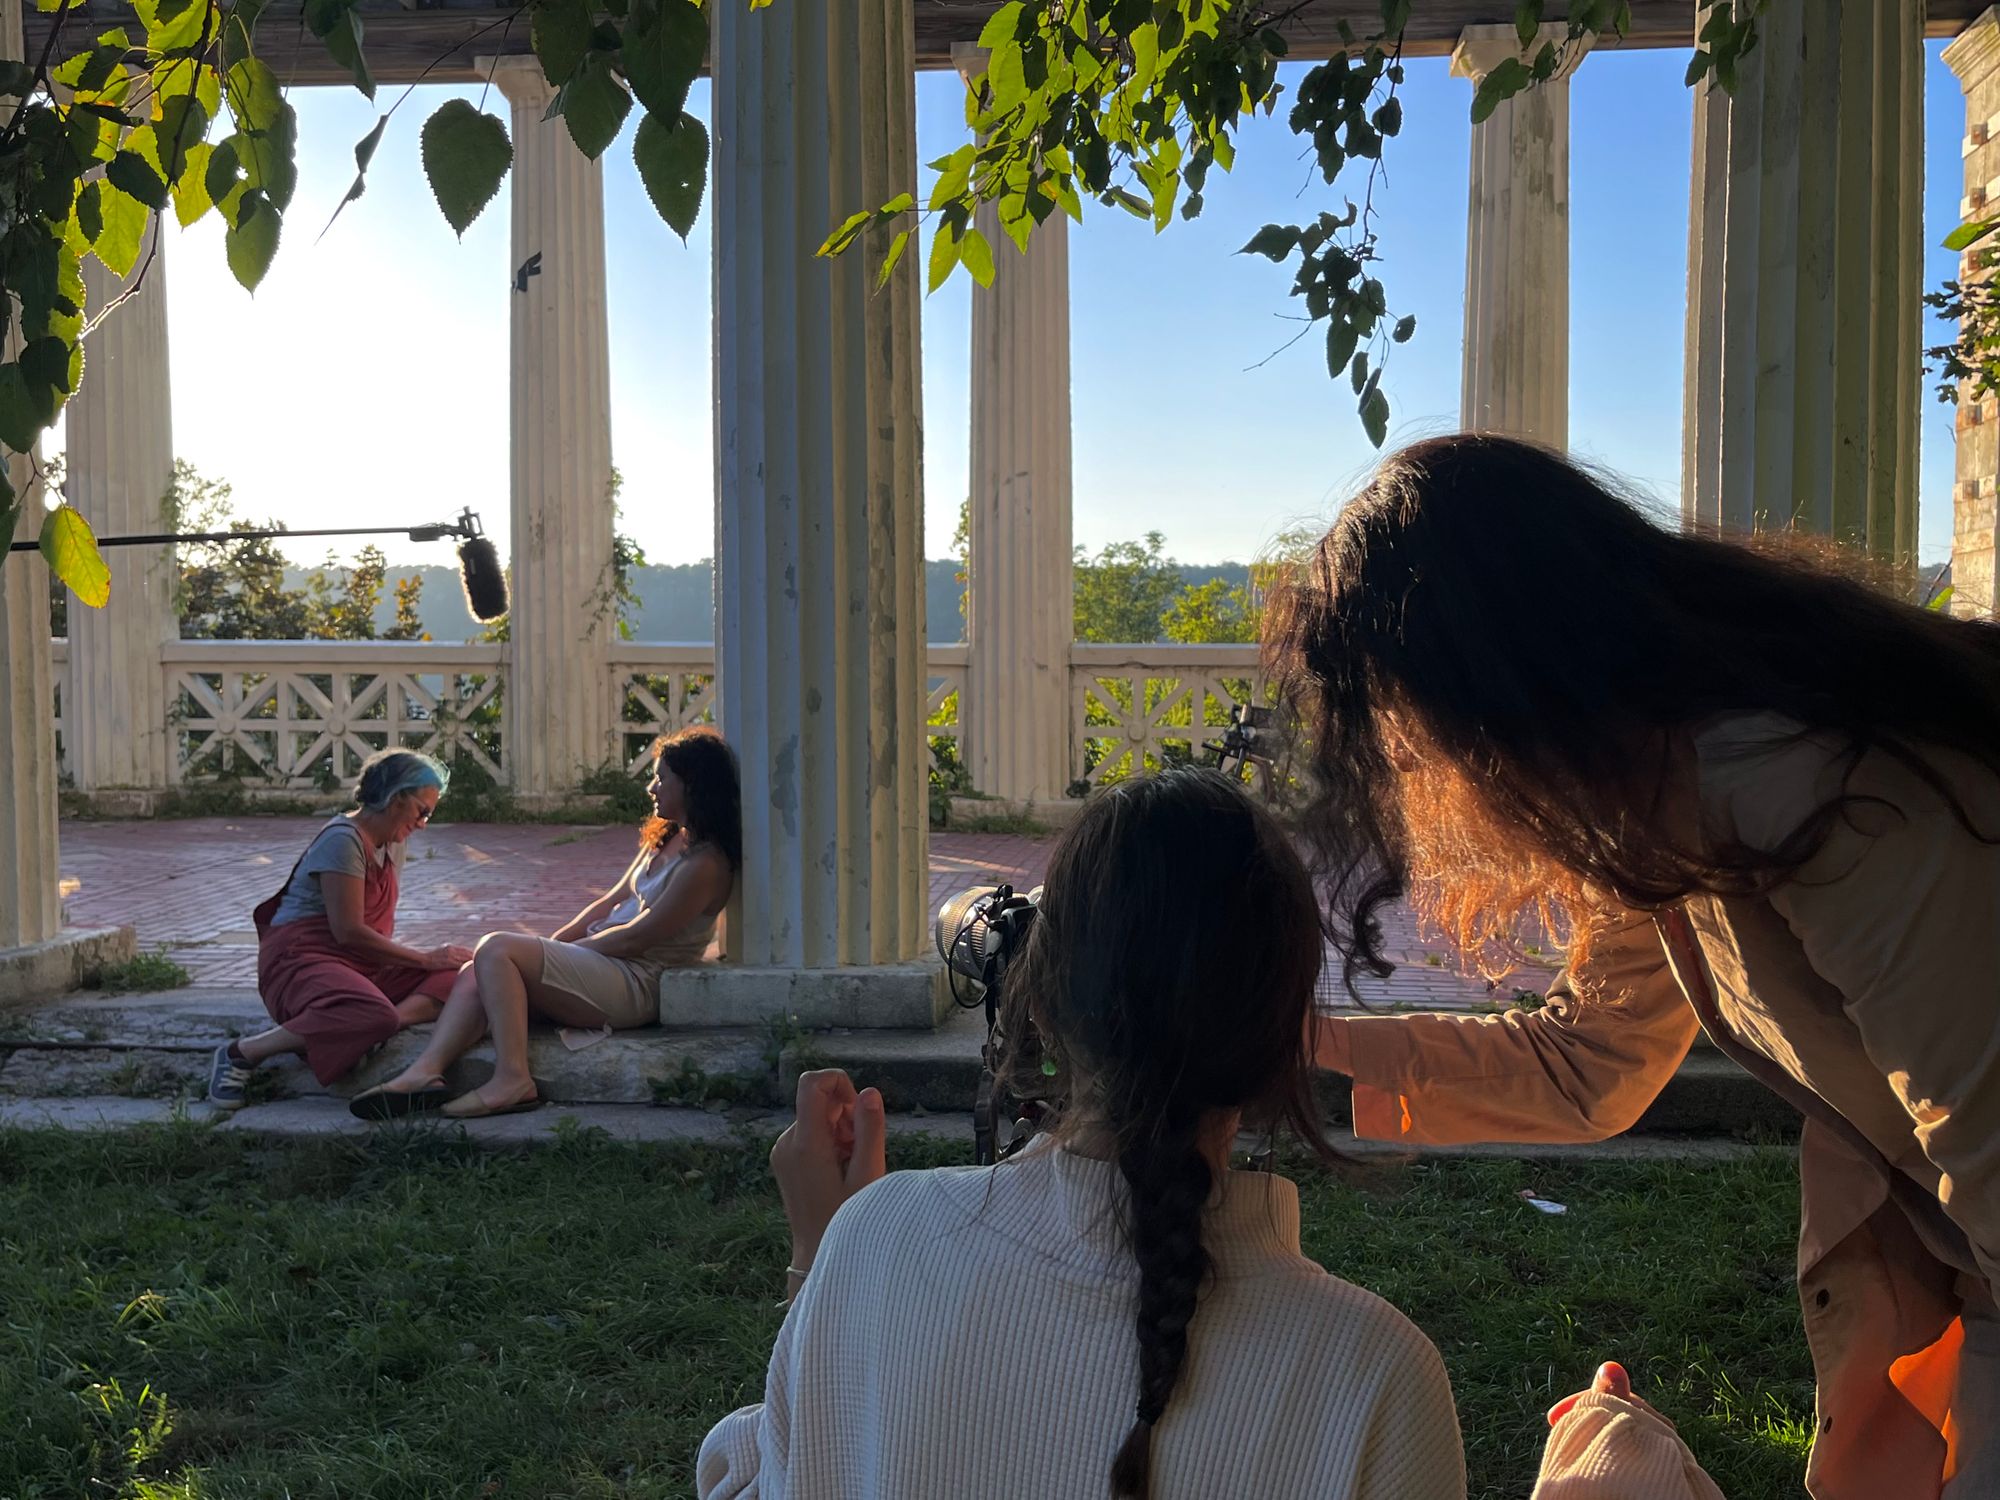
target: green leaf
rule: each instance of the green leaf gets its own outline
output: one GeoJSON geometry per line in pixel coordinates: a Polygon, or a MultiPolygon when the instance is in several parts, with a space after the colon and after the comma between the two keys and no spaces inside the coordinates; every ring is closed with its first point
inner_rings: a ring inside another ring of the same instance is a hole
{"type": "Polygon", "coordinates": [[[145,48],[156,56],[199,44],[210,7],[190,0],[132,0],[132,6],[146,32],[145,48]]]}
{"type": "Polygon", "coordinates": [[[1393,137],[1399,134],[1403,117],[1400,99],[1392,95],[1374,112],[1371,122],[1380,134],[1387,137],[1393,137]]]}
{"type": "Polygon", "coordinates": [[[977,227],[967,229],[959,244],[959,259],[981,287],[991,287],[994,276],[993,252],[985,236],[977,227]]]}
{"type": "Polygon", "coordinates": [[[2000,217],[1983,221],[1969,222],[1961,225],[1949,234],[1942,243],[1944,249],[1955,251],[1963,251],[2000,228],[2000,217]]]}
{"type": "Polygon", "coordinates": [[[199,99],[192,94],[169,97],[160,103],[160,117],[154,129],[156,142],[154,163],[169,186],[177,184],[186,171],[191,151],[204,140],[209,124],[209,114],[199,99]]]}
{"type": "Polygon", "coordinates": [[[593,24],[590,0],[539,0],[534,8],[531,29],[531,43],[550,85],[559,88],[570,80],[582,65],[588,51],[593,24]]]}
{"type": "Polygon", "coordinates": [[[1352,325],[1340,318],[1334,318],[1329,324],[1327,334],[1327,364],[1330,377],[1337,379],[1347,366],[1355,351],[1358,340],[1358,335],[1352,325]]]}
{"type": "Polygon", "coordinates": [[[238,206],[235,224],[225,233],[225,255],[232,273],[241,286],[253,293],[268,271],[277,251],[281,225],[281,213],[261,190],[252,188],[244,192],[238,206]]]}
{"type": "Polygon", "coordinates": [[[1416,315],[1407,315],[1396,322],[1392,330],[1391,339],[1397,343],[1407,342],[1414,334],[1416,327],[1416,315]]]}
{"type": "Polygon", "coordinates": [[[1386,439],[1390,411],[1387,398],[1378,386],[1372,386],[1359,403],[1359,411],[1365,432],[1372,446],[1380,448],[1386,439]]]}
{"type": "Polygon", "coordinates": [[[281,212],[288,209],[297,185],[296,148],[296,117],[289,104],[283,104],[273,129],[255,134],[239,132],[234,138],[236,157],[248,187],[264,190],[281,212]]]}
{"type": "Polygon", "coordinates": [[[182,228],[188,227],[203,217],[214,204],[206,188],[206,173],[212,159],[213,148],[204,141],[190,148],[185,170],[172,189],[176,218],[182,228]]]}
{"type": "Polygon", "coordinates": [[[573,141],[588,159],[596,160],[615,139],[631,106],[631,96],[615,77],[604,54],[593,52],[560,92],[561,112],[573,141]]]}
{"type": "Polygon", "coordinates": [[[1284,261],[1298,247],[1300,232],[1296,226],[1268,224],[1260,229],[1238,253],[1263,255],[1275,263],[1284,261]]]}
{"type": "MultiPolygon", "coordinates": [[[[32,391],[37,388],[48,391],[55,397],[65,397],[73,392],[70,368],[71,348],[63,338],[47,335],[28,341],[20,351],[20,365],[32,391]]],[[[60,404],[58,400],[50,400],[51,409],[60,404]]]]}
{"type": "Polygon", "coordinates": [[[911,236],[908,229],[898,232],[892,241],[878,273],[876,288],[878,292],[887,285],[906,248],[911,236]]]}
{"type": "Polygon", "coordinates": [[[0,363],[0,443],[11,451],[25,453],[32,449],[37,438],[53,418],[53,412],[31,386],[18,362],[0,363]]]}
{"type": "Polygon", "coordinates": [[[209,199],[232,224],[245,185],[241,172],[234,137],[215,143],[203,174],[203,187],[209,199]]]}
{"type": "Polygon", "coordinates": [[[710,37],[705,12],[688,0],[644,0],[635,7],[623,39],[621,59],[627,83],[644,109],[670,123],[680,118],[692,83],[701,71],[710,37]]]}
{"type": "Polygon", "coordinates": [[[844,252],[862,230],[875,216],[868,211],[863,209],[852,214],[828,236],[815,253],[817,257],[826,257],[844,252]]]}
{"type": "Polygon", "coordinates": [[[384,113],[354,149],[357,168],[357,175],[321,232],[321,239],[330,230],[348,203],[358,200],[365,192],[367,171],[389,122],[390,114],[384,113]]]}
{"type": "Polygon", "coordinates": [[[1505,58],[1480,81],[1476,90],[1471,110],[1472,123],[1478,124],[1490,117],[1500,102],[1517,94],[1531,82],[1531,75],[1527,66],[1518,58],[1505,58]]]}
{"type": "Polygon", "coordinates": [[[101,193],[102,229],[93,242],[94,252],[106,268],[121,279],[129,275],[137,263],[149,213],[141,202],[120,190],[101,193]]]}
{"type": "Polygon", "coordinates": [[[442,213],[460,237],[492,199],[511,164],[513,152],[504,124],[495,116],[478,111],[468,100],[448,100],[426,121],[421,134],[421,153],[425,171],[442,213]]]}
{"type": "Polygon", "coordinates": [[[120,150],[105,170],[105,180],[109,185],[130,196],[151,209],[164,209],[168,200],[167,185],[142,156],[131,150],[120,150]]]}
{"type": "Polygon", "coordinates": [[[230,111],[239,132],[250,133],[268,132],[279,126],[281,115],[286,107],[277,78],[267,64],[254,56],[235,63],[225,77],[225,92],[230,111]]]}
{"type": "Polygon", "coordinates": [[[927,290],[934,293],[943,285],[960,261],[960,247],[956,234],[949,224],[939,223],[933,235],[927,275],[927,290]]]}
{"type": "Polygon", "coordinates": [[[324,44],[331,58],[350,73],[358,90],[371,100],[375,97],[376,86],[363,54],[364,22],[352,0],[305,0],[304,18],[308,27],[324,44]]]}
{"type": "Polygon", "coordinates": [[[93,181],[85,185],[78,195],[74,216],[85,245],[94,245],[103,230],[104,220],[102,201],[103,188],[101,183],[93,181]]]}
{"type": "Polygon", "coordinates": [[[81,602],[93,608],[103,608],[110,596],[110,572],[99,551],[91,528],[80,512],[66,504],[47,514],[40,534],[39,550],[56,576],[70,588],[81,602]]]}
{"type": "Polygon", "coordinates": [[[1686,87],[1693,87],[1708,72],[1713,60],[1712,55],[1704,50],[1697,50],[1691,56],[1683,81],[1686,87]]]}
{"type": "Polygon", "coordinates": [[[1353,391],[1358,396],[1362,394],[1368,383],[1369,357],[1367,352],[1363,350],[1356,353],[1353,357],[1350,368],[1350,378],[1353,391]]]}
{"type": "Polygon", "coordinates": [[[990,51],[1016,38],[1025,8],[1021,0],[1009,0],[988,19],[980,34],[977,45],[990,51]]]}
{"type": "Polygon", "coordinates": [[[1542,20],[1543,0],[1520,0],[1515,10],[1515,26],[1520,47],[1524,51],[1532,45],[1542,20]]]}
{"type": "Polygon", "coordinates": [[[1386,39],[1398,38],[1407,27],[1411,11],[1411,0],[1383,0],[1382,9],[1384,19],[1382,36],[1386,39]]]}
{"type": "Polygon", "coordinates": [[[667,126],[659,115],[649,112],[643,117],[635,135],[634,159],[647,194],[665,222],[685,241],[692,230],[705,193],[710,140],[703,124],[691,114],[681,113],[677,125],[667,126]]]}
{"type": "Polygon", "coordinates": [[[936,210],[948,202],[962,198],[969,187],[971,174],[975,164],[977,147],[968,143],[930,165],[941,173],[930,194],[929,206],[936,210]]]}

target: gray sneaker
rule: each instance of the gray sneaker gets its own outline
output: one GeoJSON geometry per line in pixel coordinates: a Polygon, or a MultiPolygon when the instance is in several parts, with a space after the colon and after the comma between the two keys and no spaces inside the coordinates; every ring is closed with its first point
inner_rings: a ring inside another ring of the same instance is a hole
{"type": "Polygon", "coordinates": [[[247,1102],[247,1085],[253,1065],[231,1057],[228,1043],[217,1047],[212,1059],[207,1095],[208,1101],[216,1107],[227,1110],[241,1109],[247,1102]]]}

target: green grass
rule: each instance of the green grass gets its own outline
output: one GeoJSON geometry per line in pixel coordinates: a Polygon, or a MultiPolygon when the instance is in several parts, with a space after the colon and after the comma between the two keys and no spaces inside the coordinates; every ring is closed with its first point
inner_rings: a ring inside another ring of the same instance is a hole
{"type": "MultiPolygon", "coordinates": [[[[280,1145],[181,1125],[101,1136],[0,1131],[0,1492],[11,1500],[209,1500],[683,1496],[694,1452],[712,1421],[760,1392],[787,1246],[761,1143],[734,1149],[628,1147],[580,1130],[525,1154],[481,1150],[442,1130],[280,1145]]],[[[1684,1432],[1730,1496],[1797,1496],[1810,1403],[1809,1371],[1789,1276],[1797,1188],[1788,1161],[1775,1153],[1724,1165],[1434,1163],[1369,1172],[1362,1187],[1303,1171],[1307,1252],[1399,1303],[1438,1341],[1454,1374],[1476,1497],[1518,1500],[1531,1488],[1546,1406],[1614,1354],[1684,1432]],[[1570,1206],[1564,1217],[1540,1215],[1515,1195],[1529,1186],[1570,1206]]],[[[927,1165],[962,1156],[946,1146],[901,1146],[895,1165],[927,1165]]]]}
{"type": "Polygon", "coordinates": [[[113,994],[161,991],[189,986],[192,980],[189,972],[167,955],[163,945],[158,951],[137,954],[129,960],[106,965],[85,975],[83,987],[113,994]]]}

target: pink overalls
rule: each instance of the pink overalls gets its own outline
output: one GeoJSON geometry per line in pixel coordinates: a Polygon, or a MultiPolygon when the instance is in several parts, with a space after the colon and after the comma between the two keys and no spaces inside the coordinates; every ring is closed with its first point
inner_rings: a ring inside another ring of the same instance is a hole
{"type": "MultiPolygon", "coordinates": [[[[275,927],[270,924],[298,867],[291,878],[253,911],[259,937],[258,988],[272,1020],[306,1040],[306,1061],[320,1083],[329,1083],[351,1070],[366,1052],[394,1035],[403,1025],[394,1003],[418,992],[443,1000],[457,977],[456,969],[434,970],[376,962],[341,947],[333,937],[326,916],[309,917],[275,927]]],[[[400,882],[394,859],[377,861],[364,833],[362,842],[369,856],[364,886],[363,921],[384,938],[392,936],[400,882]]]]}

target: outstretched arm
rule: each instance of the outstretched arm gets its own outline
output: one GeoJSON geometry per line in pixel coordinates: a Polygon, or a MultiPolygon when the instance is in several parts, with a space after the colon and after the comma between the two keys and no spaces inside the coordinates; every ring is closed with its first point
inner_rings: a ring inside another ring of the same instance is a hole
{"type": "Polygon", "coordinates": [[[630,922],[578,939],[578,944],[614,958],[635,958],[719,909],[727,899],[733,877],[726,858],[706,848],[685,856],[670,876],[658,902],[630,922]]]}
{"type": "Polygon", "coordinates": [[[1700,1024],[1674,980],[1650,915],[1626,912],[1596,936],[1587,972],[1558,976],[1541,1011],[1490,1016],[1431,1014],[1320,1017],[1315,1055],[1320,1067],[1354,1077],[1354,1126],[1357,1136],[1419,1144],[1453,1144],[1476,1141],[1586,1142],[1607,1138],[1630,1127],[1665,1086],[1691,1046],[1700,1024]]]}
{"type": "Polygon", "coordinates": [[[641,864],[647,857],[648,851],[642,850],[628,866],[617,882],[550,936],[556,941],[576,941],[587,934],[592,924],[602,919],[621,901],[632,893],[635,874],[641,864]]]}

